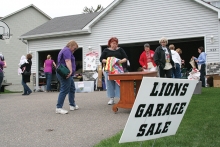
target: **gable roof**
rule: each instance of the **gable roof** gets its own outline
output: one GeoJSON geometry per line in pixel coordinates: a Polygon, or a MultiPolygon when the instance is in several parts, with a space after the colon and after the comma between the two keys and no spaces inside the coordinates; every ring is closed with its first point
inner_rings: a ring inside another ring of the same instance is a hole
{"type": "MultiPolygon", "coordinates": [[[[61,17],[54,21],[55,22],[59,24],[62,26],[56,25],[58,27],[61,27],[60,32],[57,31],[58,28],[55,29],[53,25],[55,25],[55,24],[49,22],[25,34],[20,37],[22,39],[33,39],[45,37],[44,38],[59,36],[72,35],[80,34],[91,33],[91,27],[93,26],[106,15],[114,8],[120,3],[124,0],[114,0],[111,4],[100,13],[91,13],[87,14],[74,15],[75,17],[76,15],[75,20],[73,19],[71,20],[74,22],[72,22],[73,24],[67,22],[69,21],[63,17],[63,21],[59,22],[60,21],[62,17],[61,17]],[[81,20],[83,19],[79,17],[86,17],[84,18],[89,20],[85,20],[82,22],[78,22],[78,26],[79,25],[76,29],[74,25],[76,19],[81,20]],[[50,29],[50,27],[52,27],[54,31],[51,30],[49,33],[49,29],[47,33],[46,34],[46,28],[50,29]],[[45,32],[40,32],[41,28],[42,30],[44,25],[45,32]],[[63,23],[67,23],[72,26],[63,25],[61,24],[63,23]],[[66,27],[69,29],[64,29],[66,27]],[[89,16],[87,17],[86,15],[87,15],[89,16]],[[88,15],[91,14],[90,16],[88,15]]],[[[220,9],[217,8],[212,5],[209,4],[202,0],[193,0],[196,2],[218,13],[218,19],[220,19],[220,9]]],[[[52,19],[51,22],[53,22],[53,21],[52,19]]]]}
{"type": "Polygon", "coordinates": [[[8,15],[4,17],[0,18],[0,20],[2,20],[9,17],[22,11],[28,8],[32,7],[38,11],[42,14],[49,19],[53,19],[52,18],[38,8],[34,5],[32,4],[29,5],[23,8],[8,15]]]}
{"type": "Polygon", "coordinates": [[[216,1],[204,0],[200,0],[208,4],[213,6],[214,7],[218,8],[218,9],[220,8],[216,6],[211,3],[211,2],[215,2],[216,1]]]}
{"type": "Polygon", "coordinates": [[[89,29],[106,15],[114,8],[121,2],[124,0],[115,0],[105,9],[94,19],[83,28],[84,29],[89,29]]]}
{"type": "MultiPolygon", "coordinates": [[[[193,0],[196,2],[208,8],[213,10],[214,11],[218,12],[218,16],[220,12],[220,9],[217,7],[213,5],[210,5],[212,4],[205,2],[207,1],[201,0],[193,0]]],[[[220,19],[219,15],[218,18],[219,19],[220,19]]]]}
{"type": "Polygon", "coordinates": [[[39,37],[43,35],[44,36],[49,36],[47,37],[54,36],[65,35],[67,33],[66,35],[69,35],[72,33],[79,33],[85,26],[87,24],[99,14],[99,12],[95,12],[97,13],[91,13],[74,15],[61,17],[57,17],[51,20],[26,33],[21,36],[20,38],[22,38],[25,36],[34,37],[39,36],[39,37]]]}
{"type": "MultiPolygon", "coordinates": [[[[84,29],[88,29],[94,25],[96,23],[108,13],[121,2],[124,0],[113,0],[115,1],[111,3],[113,4],[108,5],[110,6],[108,7],[97,17],[83,28],[84,29]]],[[[204,6],[217,12],[218,12],[218,19],[220,19],[220,9],[214,6],[209,4],[206,2],[202,0],[193,0],[196,2],[204,6]]]]}

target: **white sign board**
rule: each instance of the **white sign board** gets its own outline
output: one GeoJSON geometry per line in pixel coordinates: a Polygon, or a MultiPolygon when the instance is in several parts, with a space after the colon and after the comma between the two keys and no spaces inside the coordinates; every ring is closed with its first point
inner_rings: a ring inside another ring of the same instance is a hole
{"type": "Polygon", "coordinates": [[[97,67],[96,62],[96,57],[94,56],[86,56],[86,59],[85,57],[84,62],[86,62],[86,70],[96,70],[97,67]]]}
{"type": "Polygon", "coordinates": [[[86,70],[96,70],[97,67],[96,60],[98,56],[98,52],[94,51],[90,51],[92,52],[87,53],[85,58],[84,61],[86,64],[86,70]]]}
{"type": "Polygon", "coordinates": [[[120,139],[119,143],[142,141],[154,139],[172,135],[175,135],[178,128],[185,113],[193,93],[195,88],[198,81],[194,80],[182,79],[154,78],[155,77],[144,77],[143,79],[138,93],[134,104],[122,135],[120,139]]]}

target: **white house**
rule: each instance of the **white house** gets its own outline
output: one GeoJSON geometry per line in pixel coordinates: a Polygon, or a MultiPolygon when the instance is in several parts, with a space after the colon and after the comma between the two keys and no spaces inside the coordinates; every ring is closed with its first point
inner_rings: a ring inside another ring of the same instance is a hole
{"type": "MultiPolygon", "coordinates": [[[[131,71],[135,71],[139,66],[138,60],[140,55],[143,50],[143,46],[147,41],[153,50],[159,45],[158,40],[165,35],[169,40],[169,44],[173,43],[177,47],[181,48],[183,51],[182,58],[185,59],[187,66],[189,66],[188,62],[192,56],[197,56],[199,55],[197,51],[198,47],[204,46],[207,56],[207,62],[220,62],[220,53],[219,48],[220,42],[219,38],[220,30],[220,9],[217,8],[201,0],[165,0],[136,0],[115,0],[103,11],[99,14],[93,14],[93,18],[90,14],[69,16],[69,19],[75,17],[76,20],[67,21],[65,17],[59,18],[59,22],[57,22],[58,18],[50,21],[25,34],[20,37],[28,42],[28,51],[34,53],[32,72],[36,74],[38,80],[38,72],[41,62],[37,59],[40,59],[42,55],[42,51],[47,51],[48,53],[56,51],[57,52],[64,47],[69,40],[75,40],[82,49],[82,63],[85,56],[89,51],[88,48],[89,46],[100,54],[107,45],[108,39],[113,36],[117,37],[119,40],[119,45],[125,49],[131,63],[131,71]],[[62,24],[67,24],[66,27],[62,28],[62,24]],[[82,28],[82,19],[85,24],[82,28]],[[60,25],[55,25],[53,21],[59,24],[60,25]]],[[[98,59],[96,64],[99,64],[98,59]]]]}
{"type": "Polygon", "coordinates": [[[10,29],[10,33],[12,34],[12,38],[9,39],[11,40],[5,40],[7,41],[11,41],[7,43],[5,41],[1,40],[0,41],[0,52],[2,52],[5,57],[7,64],[7,68],[4,69],[5,73],[5,75],[4,80],[8,82],[8,83],[12,83],[12,85],[7,87],[7,89],[14,91],[18,90],[22,90],[21,80],[21,76],[18,76],[17,70],[18,68],[18,64],[22,55],[26,55],[27,53],[27,46],[25,41],[22,42],[19,38],[21,35],[29,31],[46,22],[52,18],[50,17],[35,6],[31,4],[32,5],[30,5],[19,10],[6,16],[1,18],[0,20],[5,22],[9,27],[10,29]]]}

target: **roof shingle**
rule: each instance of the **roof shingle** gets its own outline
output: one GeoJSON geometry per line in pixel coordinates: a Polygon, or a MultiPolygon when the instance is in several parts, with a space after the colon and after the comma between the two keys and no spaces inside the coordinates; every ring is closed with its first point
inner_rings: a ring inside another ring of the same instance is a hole
{"type": "Polygon", "coordinates": [[[42,34],[52,33],[68,31],[79,30],[83,29],[84,27],[85,26],[96,17],[99,13],[100,12],[96,12],[94,13],[90,13],[74,15],[59,17],[57,17],[45,23],[30,31],[22,35],[23,36],[37,35],[42,34]]]}

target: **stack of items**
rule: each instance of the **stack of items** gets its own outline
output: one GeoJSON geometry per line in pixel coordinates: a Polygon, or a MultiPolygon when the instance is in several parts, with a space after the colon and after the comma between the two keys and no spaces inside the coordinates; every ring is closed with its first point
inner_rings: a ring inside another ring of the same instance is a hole
{"type": "Polygon", "coordinates": [[[217,62],[213,63],[208,63],[207,66],[207,77],[206,75],[207,80],[207,84],[211,87],[220,87],[220,62],[217,62]]]}
{"type": "Polygon", "coordinates": [[[196,69],[196,65],[195,62],[192,58],[189,63],[191,64],[192,68],[192,70],[189,74],[188,79],[193,80],[197,80],[198,82],[196,86],[193,94],[201,94],[202,84],[202,82],[198,80],[200,80],[200,74],[201,74],[197,68],[196,69]]]}
{"type": "Polygon", "coordinates": [[[217,63],[208,63],[207,66],[207,75],[213,75],[220,74],[220,62],[215,62],[217,63]]]}
{"type": "Polygon", "coordinates": [[[84,71],[82,74],[84,82],[85,81],[92,81],[96,80],[97,76],[97,72],[95,71],[84,71]]]}

